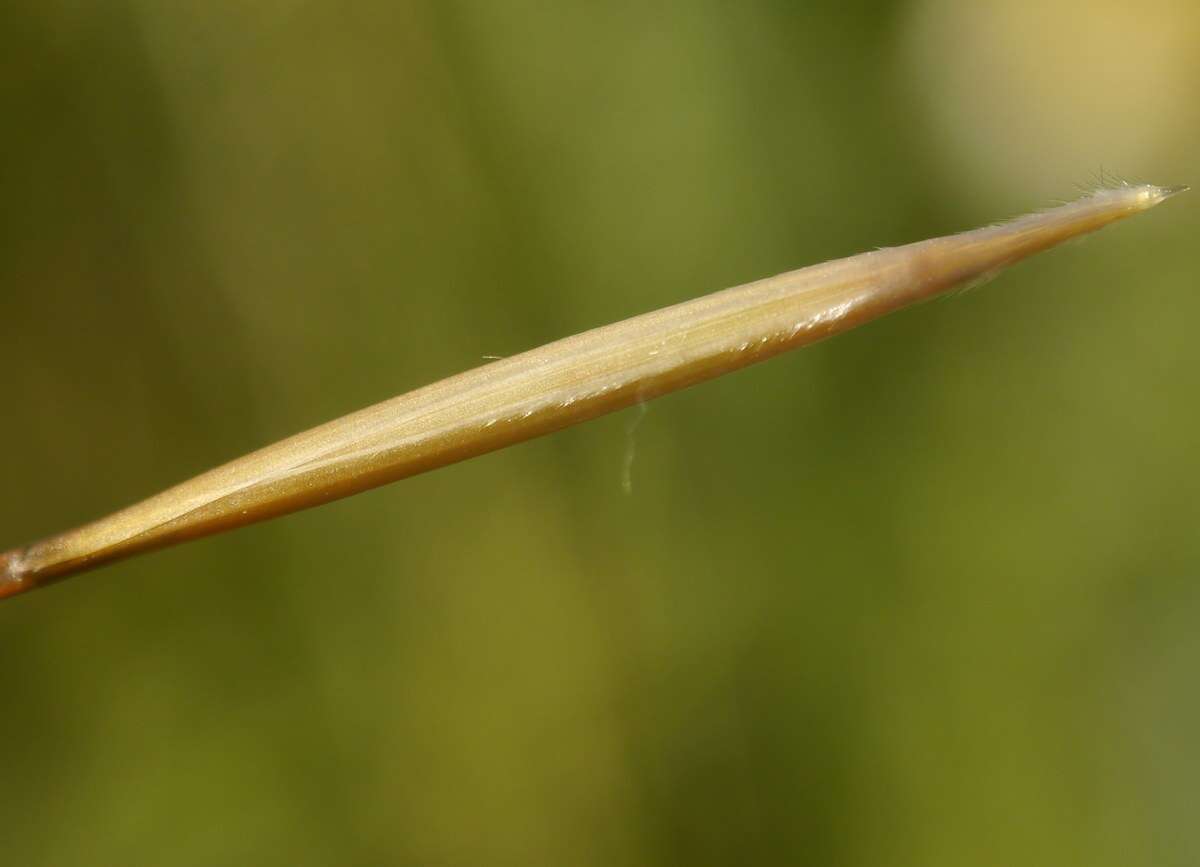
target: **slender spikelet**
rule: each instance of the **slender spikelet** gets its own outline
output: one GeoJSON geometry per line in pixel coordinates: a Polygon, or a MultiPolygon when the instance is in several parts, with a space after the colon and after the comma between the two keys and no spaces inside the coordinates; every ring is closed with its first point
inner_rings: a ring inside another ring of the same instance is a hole
{"type": "Polygon", "coordinates": [[[898,309],[977,281],[1026,257],[1152,207],[1182,189],[1142,185],[1099,190],[1075,202],[998,225],[824,263],[730,289],[602,327],[476,368],[317,427],[241,458],[88,525],[0,555],[0,598],[133,554],[241,526],[319,504],[539,436],[670,392],[847,330],[898,309]]]}

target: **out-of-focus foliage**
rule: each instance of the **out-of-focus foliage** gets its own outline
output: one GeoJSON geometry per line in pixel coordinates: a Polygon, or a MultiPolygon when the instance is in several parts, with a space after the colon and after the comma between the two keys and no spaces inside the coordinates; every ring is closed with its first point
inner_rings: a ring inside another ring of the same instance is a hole
{"type": "MultiPolygon", "coordinates": [[[[1189,864],[1200,858],[1193,792],[1199,769],[1200,582],[1196,202],[1185,199],[1019,268],[985,289],[907,312],[814,348],[654,403],[631,435],[632,412],[307,513],[127,563],[0,605],[0,857],[9,865],[252,865],[1189,864]],[[627,451],[634,448],[631,494],[621,487],[627,451]]],[[[820,260],[960,229],[1071,196],[1101,170],[1162,184],[1195,182],[1200,10],[1191,0],[1138,2],[530,2],[526,0],[311,2],[9,0],[0,7],[0,548],[85,521],[256,446],[496,356],[738,282],[820,260]]]]}

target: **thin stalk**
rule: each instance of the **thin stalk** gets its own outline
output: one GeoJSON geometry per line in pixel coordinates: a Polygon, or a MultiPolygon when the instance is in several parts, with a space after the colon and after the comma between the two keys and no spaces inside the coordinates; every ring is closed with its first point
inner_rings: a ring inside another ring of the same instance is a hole
{"type": "Polygon", "coordinates": [[[719,292],[567,338],[476,368],[341,418],[238,459],[93,523],[0,555],[0,597],[12,595],[121,558],[307,508],[580,423],[840,333],[898,309],[984,278],[1026,257],[1149,208],[1182,189],[1142,185],[1097,191],[1075,202],[998,225],[824,263],[719,292]]]}

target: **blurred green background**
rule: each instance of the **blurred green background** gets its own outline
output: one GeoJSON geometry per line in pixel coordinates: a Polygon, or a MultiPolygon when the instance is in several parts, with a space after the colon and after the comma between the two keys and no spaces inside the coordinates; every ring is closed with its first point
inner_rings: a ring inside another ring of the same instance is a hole
{"type": "MultiPolygon", "coordinates": [[[[1197,200],[1184,199],[1024,265],[983,289],[906,312],[818,346],[655,402],[630,434],[636,410],[303,514],[131,561],[0,605],[0,857],[9,865],[202,865],[1193,864],[1199,862],[1200,599],[1197,200]],[[621,483],[632,447],[632,492],[621,483]]],[[[1139,181],[1194,184],[1200,104],[1200,8],[1191,0],[677,2],[9,0],[0,7],[0,420],[0,549],[83,522],[260,445],[465,368],[606,322],[804,264],[971,227],[1072,197],[1102,171],[1139,181]]]]}

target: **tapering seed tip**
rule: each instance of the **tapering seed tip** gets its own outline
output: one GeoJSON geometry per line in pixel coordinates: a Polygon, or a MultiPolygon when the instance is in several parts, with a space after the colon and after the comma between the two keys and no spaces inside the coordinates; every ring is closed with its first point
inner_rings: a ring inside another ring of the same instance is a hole
{"type": "Polygon", "coordinates": [[[1143,185],[1135,188],[1137,205],[1144,209],[1153,207],[1173,196],[1186,191],[1190,188],[1186,185],[1165,187],[1153,185],[1143,185]]]}
{"type": "Polygon", "coordinates": [[[1148,184],[1131,185],[1125,184],[1118,186],[1098,189],[1079,201],[1086,207],[1097,206],[1103,209],[1128,214],[1137,213],[1154,207],[1172,196],[1188,190],[1188,186],[1171,186],[1167,187],[1148,184]]]}

